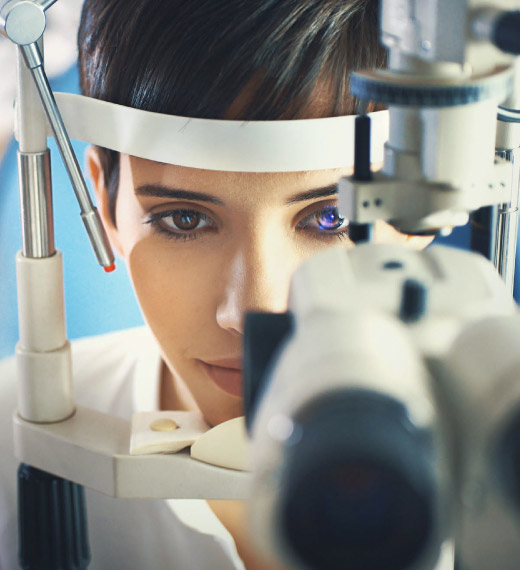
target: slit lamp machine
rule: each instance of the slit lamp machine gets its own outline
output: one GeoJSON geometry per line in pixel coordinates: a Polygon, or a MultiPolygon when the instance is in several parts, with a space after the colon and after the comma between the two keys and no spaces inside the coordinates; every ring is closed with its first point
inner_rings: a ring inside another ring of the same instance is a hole
{"type": "Polygon", "coordinates": [[[56,0],[12,0],[0,2],[0,32],[18,46],[17,137],[23,248],[16,258],[20,339],[17,350],[19,407],[14,414],[15,452],[20,461],[20,561],[28,568],[40,568],[27,551],[37,551],[39,537],[27,534],[40,493],[54,493],[69,508],[50,510],[46,515],[58,529],[66,520],[75,522],[68,537],[80,554],[80,568],[87,568],[89,559],[82,485],[117,498],[154,498],[249,499],[251,524],[260,547],[292,568],[316,570],[423,570],[456,566],[462,570],[515,569],[520,556],[520,319],[512,295],[517,237],[520,162],[520,13],[514,0],[381,0],[381,41],[388,51],[388,69],[355,72],[351,77],[351,93],[360,101],[358,117],[245,123],[166,116],[73,95],[52,93],[43,68],[43,47],[46,13],[56,0]],[[108,272],[114,269],[114,257],[70,144],[69,136],[131,155],[189,167],[247,172],[278,172],[354,167],[354,174],[339,181],[339,210],[350,221],[350,238],[359,245],[348,251],[333,248],[304,263],[293,276],[287,314],[248,314],[244,342],[245,415],[251,442],[251,473],[238,472],[193,461],[187,454],[134,456],[128,454],[129,422],[74,405],[70,346],[65,332],[62,259],[54,244],[50,163],[46,136],[54,136],[80,206],[80,213],[100,265],[108,272]],[[453,227],[472,222],[472,253],[434,246],[421,252],[371,242],[371,226],[376,219],[385,220],[408,234],[448,234],[453,227]],[[389,111],[364,114],[367,101],[383,103],[389,111]],[[48,474],[49,486],[37,487],[41,472],[48,474]],[[376,173],[371,165],[384,164],[376,173]]]}

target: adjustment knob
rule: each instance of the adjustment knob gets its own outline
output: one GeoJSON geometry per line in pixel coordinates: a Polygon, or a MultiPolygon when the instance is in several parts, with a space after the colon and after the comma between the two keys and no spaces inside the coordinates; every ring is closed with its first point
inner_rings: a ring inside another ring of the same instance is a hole
{"type": "Polygon", "coordinates": [[[34,43],[40,38],[44,31],[46,26],[46,20],[43,8],[39,3],[27,0],[13,0],[10,2],[6,3],[0,12],[0,32],[17,45],[26,45],[34,43]]]}
{"type": "Polygon", "coordinates": [[[495,20],[493,28],[492,39],[493,44],[503,52],[515,55],[520,55],[520,11],[512,11],[508,12],[504,12],[495,20]]]}
{"type": "Polygon", "coordinates": [[[426,311],[427,297],[427,288],[423,282],[413,279],[408,279],[403,283],[402,292],[401,303],[399,312],[399,316],[402,321],[406,323],[411,323],[420,320],[424,315],[426,311]]]}
{"type": "Polygon", "coordinates": [[[83,487],[25,464],[21,464],[18,471],[19,527],[19,558],[21,567],[25,570],[86,570],[90,561],[90,552],[88,540],[85,499],[83,487]]]}

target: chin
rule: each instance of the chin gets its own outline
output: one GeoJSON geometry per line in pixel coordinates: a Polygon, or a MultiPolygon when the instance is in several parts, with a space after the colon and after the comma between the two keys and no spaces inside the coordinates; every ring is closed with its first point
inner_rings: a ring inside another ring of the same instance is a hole
{"type": "Polygon", "coordinates": [[[205,420],[211,427],[215,426],[230,420],[244,415],[243,407],[243,403],[242,399],[237,399],[237,405],[229,409],[214,409],[202,412],[205,420]]]}

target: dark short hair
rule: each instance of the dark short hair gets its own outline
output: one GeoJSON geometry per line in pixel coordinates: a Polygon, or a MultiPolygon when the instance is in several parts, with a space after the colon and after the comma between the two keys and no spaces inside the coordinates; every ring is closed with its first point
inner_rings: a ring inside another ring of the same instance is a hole
{"type": "MultiPolygon", "coordinates": [[[[348,93],[348,76],[352,70],[383,67],[385,63],[385,51],[379,44],[378,20],[379,0],[85,0],[78,37],[80,78],[82,92],[91,97],[149,111],[201,118],[230,118],[244,120],[270,120],[302,118],[316,88],[323,84],[331,95],[331,107],[323,111],[322,116],[354,114],[356,102],[348,93]],[[247,86],[253,86],[252,94],[232,117],[227,116],[231,105],[247,86]]],[[[114,222],[119,172],[119,154],[113,151],[99,148],[101,162],[110,198],[110,210],[114,222]]]]}

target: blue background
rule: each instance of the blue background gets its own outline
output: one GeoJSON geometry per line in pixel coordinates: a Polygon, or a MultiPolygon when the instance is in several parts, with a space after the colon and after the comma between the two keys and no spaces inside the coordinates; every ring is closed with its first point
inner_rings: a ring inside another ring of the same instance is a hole
{"type": "MultiPolygon", "coordinates": [[[[124,264],[121,260],[116,260],[117,270],[109,275],[98,265],[79,214],[79,208],[53,139],[49,138],[48,144],[51,150],[52,166],[56,247],[62,251],[64,261],[67,325],[69,338],[76,338],[139,325],[143,322],[124,264]]],[[[18,338],[15,267],[15,254],[21,247],[21,238],[15,141],[11,141],[0,167],[0,358],[12,354],[18,338]]],[[[64,75],[51,83],[54,90],[79,93],[77,68],[73,67],[64,75]]],[[[469,249],[469,228],[457,228],[450,237],[435,240],[440,243],[469,249]]],[[[81,165],[87,145],[73,141],[73,146],[81,165]]],[[[520,269],[517,261],[515,299],[519,298],[520,290],[519,275],[520,269]]]]}

